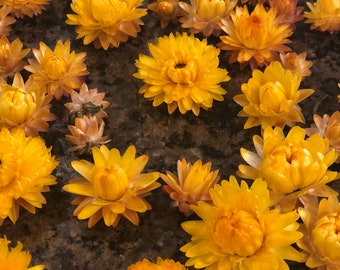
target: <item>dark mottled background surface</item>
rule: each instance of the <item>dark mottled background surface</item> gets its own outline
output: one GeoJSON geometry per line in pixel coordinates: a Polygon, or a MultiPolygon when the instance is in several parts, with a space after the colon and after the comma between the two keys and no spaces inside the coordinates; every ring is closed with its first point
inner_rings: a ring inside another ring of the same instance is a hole
{"type": "MultiPolygon", "coordinates": [[[[240,93],[240,85],[248,80],[251,74],[249,68],[240,71],[238,64],[228,65],[226,53],[222,51],[220,55],[220,67],[226,67],[232,79],[222,85],[228,92],[223,102],[215,102],[213,108],[208,111],[202,110],[198,118],[190,112],[184,115],[176,112],[172,115],[168,115],[165,105],[155,108],[137,92],[142,83],[131,76],[136,70],[134,63],[140,53],[147,53],[147,42],[153,42],[156,37],[181,29],[171,26],[162,32],[158,20],[149,14],[143,18],[145,25],[135,39],[131,38],[119,47],[107,51],[94,49],[92,45],[84,46],[81,40],[75,40],[75,28],[65,24],[66,14],[71,12],[70,1],[52,0],[46,11],[32,19],[28,18],[20,19],[14,25],[9,39],[19,37],[27,48],[38,48],[41,40],[54,50],[57,39],[70,39],[73,51],[88,53],[86,62],[90,75],[85,78],[89,88],[95,88],[106,93],[106,98],[111,104],[107,111],[109,115],[105,132],[112,137],[112,142],[108,145],[124,151],[131,143],[136,146],[138,155],[149,154],[149,162],[145,171],[176,171],[176,160],[182,157],[193,163],[199,158],[206,162],[211,161],[214,169],[219,169],[223,179],[235,173],[239,164],[243,163],[239,153],[240,146],[252,149],[252,136],[259,133],[259,127],[244,131],[243,126],[245,119],[236,116],[241,107],[232,100],[233,96],[240,93]]],[[[33,257],[32,264],[44,263],[47,270],[100,269],[125,269],[128,265],[144,258],[154,259],[158,256],[172,258],[185,263],[185,257],[178,249],[191,238],[179,226],[186,218],[173,208],[169,208],[170,198],[159,188],[147,199],[153,206],[152,210],[140,215],[140,225],[137,227],[122,219],[117,228],[106,227],[102,221],[91,229],[87,229],[87,221],[80,221],[72,215],[74,208],[70,203],[75,196],[62,190],[63,185],[76,175],[70,165],[70,161],[79,157],[66,151],[71,145],[63,136],[69,132],[65,123],[66,110],[63,104],[69,99],[53,102],[53,112],[58,116],[58,120],[51,124],[49,133],[43,135],[48,145],[53,145],[53,152],[60,164],[55,172],[58,182],[49,193],[44,193],[48,203],[34,215],[22,210],[18,222],[14,226],[8,219],[0,229],[0,233],[6,235],[13,242],[22,241],[25,249],[30,251],[33,257]]],[[[313,62],[312,75],[303,81],[301,88],[312,88],[316,91],[312,96],[300,104],[307,122],[304,128],[310,125],[313,113],[332,113],[340,108],[335,96],[340,92],[336,84],[340,81],[340,40],[339,33],[323,33],[309,29],[309,25],[299,22],[295,33],[291,38],[292,42],[289,46],[297,52],[308,51],[307,59],[313,62]]],[[[293,265],[290,269],[307,269],[302,265],[293,265]]],[[[218,40],[212,37],[209,42],[215,45],[218,40]]],[[[333,187],[339,190],[340,185],[334,182],[333,187]]],[[[33,58],[32,52],[28,57],[33,58]]]]}

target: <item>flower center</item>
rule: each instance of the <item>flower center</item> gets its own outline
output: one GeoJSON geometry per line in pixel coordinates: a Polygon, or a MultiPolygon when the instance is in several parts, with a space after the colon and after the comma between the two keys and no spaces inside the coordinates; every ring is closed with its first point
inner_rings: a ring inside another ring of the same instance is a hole
{"type": "Polygon", "coordinates": [[[47,76],[53,80],[58,80],[64,77],[64,76],[67,72],[67,66],[66,62],[63,57],[51,54],[47,59],[47,61],[45,65],[45,69],[47,76]]]}
{"type": "Polygon", "coordinates": [[[173,3],[169,1],[165,0],[163,1],[161,1],[158,6],[158,10],[161,15],[166,16],[166,15],[169,16],[175,13],[175,7],[173,3]]]}
{"type": "Polygon", "coordinates": [[[128,8],[129,8],[127,3],[123,0],[95,0],[91,1],[91,9],[93,17],[98,23],[98,25],[102,26],[103,27],[107,27],[115,25],[119,20],[123,19],[123,15],[127,16],[128,8]]]}
{"type": "Polygon", "coordinates": [[[222,17],[224,15],[225,11],[225,7],[226,5],[224,0],[198,0],[197,7],[197,13],[201,19],[210,19],[210,20],[215,18],[218,19],[222,17]]]}
{"type": "Polygon", "coordinates": [[[267,39],[268,31],[267,33],[266,23],[265,19],[257,15],[253,14],[245,19],[243,23],[240,24],[240,30],[239,32],[244,46],[250,49],[254,49],[259,50],[265,48],[267,45],[267,39]]]}
{"type": "Polygon", "coordinates": [[[11,184],[11,183],[15,178],[15,171],[14,167],[10,166],[14,163],[10,161],[12,160],[11,159],[12,155],[9,153],[0,155],[0,192],[5,188],[11,184]]]}
{"type": "Polygon", "coordinates": [[[259,92],[259,102],[260,110],[264,113],[271,112],[269,111],[276,113],[281,113],[283,109],[287,107],[286,105],[287,103],[287,98],[285,94],[285,90],[283,86],[280,82],[268,82],[266,83],[260,87],[259,92]]]}
{"type": "Polygon", "coordinates": [[[168,78],[173,82],[177,84],[188,85],[190,85],[189,86],[195,82],[197,75],[197,70],[198,68],[196,63],[194,60],[182,61],[178,61],[176,62],[173,58],[166,63],[166,69],[165,73],[168,78]]]}

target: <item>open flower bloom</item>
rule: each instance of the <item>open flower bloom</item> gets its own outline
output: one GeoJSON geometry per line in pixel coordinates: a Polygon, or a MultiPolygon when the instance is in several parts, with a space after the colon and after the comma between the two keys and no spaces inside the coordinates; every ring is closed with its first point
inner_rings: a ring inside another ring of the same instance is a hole
{"type": "Polygon", "coordinates": [[[12,9],[10,6],[4,6],[0,8],[0,36],[8,36],[11,29],[10,25],[12,25],[16,20],[15,18],[9,15],[12,9]]]}
{"type": "Polygon", "coordinates": [[[274,60],[278,60],[278,52],[283,52],[290,51],[290,47],[283,45],[291,41],[287,38],[293,34],[290,24],[280,24],[277,20],[275,9],[270,9],[267,11],[262,5],[258,4],[253,11],[249,14],[247,6],[240,7],[236,6],[235,10],[230,13],[231,20],[222,20],[222,30],[228,35],[224,36],[220,36],[221,41],[218,45],[223,50],[231,51],[232,53],[229,59],[229,63],[239,62],[242,67],[249,63],[251,68],[253,69],[259,66],[267,65],[274,60]]]}
{"type": "Polygon", "coordinates": [[[51,174],[58,164],[54,157],[51,154],[51,148],[47,148],[44,141],[39,137],[26,137],[24,130],[19,128],[10,131],[6,128],[2,128],[0,132],[0,222],[0,226],[7,217],[14,223],[15,223],[19,216],[19,206],[34,214],[36,209],[41,207],[47,202],[41,192],[45,192],[49,191],[49,186],[56,184],[55,177],[51,174]]]}
{"type": "Polygon", "coordinates": [[[238,175],[245,178],[252,179],[261,178],[268,183],[268,187],[271,193],[271,198],[274,204],[284,211],[291,211],[295,206],[297,199],[306,194],[325,197],[336,194],[334,190],[327,186],[326,184],[338,178],[338,172],[328,170],[328,167],[335,162],[338,156],[334,149],[329,149],[329,140],[323,138],[318,134],[314,134],[305,140],[305,130],[296,126],[291,129],[285,138],[282,128],[268,128],[264,130],[263,138],[257,135],[253,137],[254,144],[257,154],[241,147],[241,154],[243,158],[250,166],[246,165],[239,165],[238,175]]]}
{"type": "Polygon", "coordinates": [[[89,219],[88,224],[89,228],[93,226],[103,217],[106,226],[117,226],[122,215],[135,225],[139,225],[139,219],[137,212],[142,213],[152,208],[151,205],[143,198],[151,194],[151,191],[159,187],[161,185],[156,181],[159,177],[159,172],[141,173],[148,161],[148,155],[143,155],[135,158],[136,150],[135,146],[129,146],[125,153],[121,156],[119,150],[115,148],[110,150],[104,144],[100,148],[96,147],[92,149],[94,164],[85,160],[76,161],[72,161],[71,165],[82,176],[70,180],[69,184],[64,186],[64,190],[79,195],[72,203],[78,205],[73,214],[80,219],[89,219]]]}
{"type": "Polygon", "coordinates": [[[42,11],[45,10],[46,6],[50,3],[50,0],[0,0],[0,6],[6,6],[11,7],[11,13],[12,13],[18,18],[22,18],[25,16],[27,16],[31,18],[36,15],[41,14],[42,11]]]}
{"type": "Polygon", "coordinates": [[[31,80],[29,80],[25,83],[20,73],[16,73],[12,85],[9,85],[0,77],[0,128],[5,127],[10,129],[15,127],[19,127],[23,128],[28,136],[35,136],[39,135],[39,132],[46,132],[48,129],[48,125],[47,121],[55,120],[55,115],[50,112],[51,102],[51,97],[46,96],[37,83],[31,80]]]}
{"type": "Polygon", "coordinates": [[[244,117],[248,117],[248,118],[244,126],[245,129],[260,125],[264,129],[268,127],[277,126],[283,128],[285,125],[292,126],[297,122],[305,122],[305,121],[300,108],[297,104],[312,94],[315,91],[311,89],[298,89],[301,81],[301,72],[292,73],[290,70],[285,70],[278,61],[274,61],[263,72],[257,69],[253,71],[252,76],[247,83],[242,83],[241,88],[243,94],[237,95],[233,98],[239,105],[243,106],[243,110],[237,115],[244,117]]]}
{"type": "Polygon", "coordinates": [[[31,257],[30,253],[26,251],[22,251],[23,245],[21,242],[17,242],[17,243],[16,247],[9,249],[8,245],[12,242],[7,240],[6,236],[2,237],[4,238],[0,238],[0,268],[5,270],[41,270],[45,269],[43,265],[39,265],[32,267],[28,267],[31,261],[31,257]]]}
{"type": "Polygon", "coordinates": [[[340,30],[340,0],[318,0],[314,3],[307,2],[306,3],[310,10],[308,13],[308,11],[304,12],[304,17],[306,18],[305,23],[311,23],[311,29],[316,29],[322,31],[327,31],[331,32],[340,30]]]}
{"type": "Polygon", "coordinates": [[[314,64],[310,61],[306,60],[307,53],[305,52],[298,54],[295,52],[289,52],[287,53],[282,53],[280,54],[280,58],[283,68],[287,70],[290,70],[292,73],[301,72],[302,79],[307,76],[311,76],[311,72],[310,67],[314,64]]]}
{"type": "Polygon", "coordinates": [[[221,19],[225,19],[229,17],[230,11],[234,8],[237,3],[237,0],[190,0],[190,4],[183,2],[179,2],[179,5],[188,13],[183,17],[178,20],[182,23],[182,28],[189,28],[191,33],[197,33],[202,32],[205,37],[207,37],[214,33],[215,36],[219,36],[221,29],[221,19]]]}
{"type": "Polygon", "coordinates": [[[235,177],[231,176],[229,181],[223,180],[220,185],[217,184],[209,191],[214,205],[199,201],[197,206],[191,206],[192,210],[203,220],[189,221],[182,223],[182,228],[192,236],[191,241],[180,249],[190,259],[186,262],[186,266],[193,266],[197,269],[202,268],[209,270],[243,270],[256,269],[289,270],[288,266],[284,259],[301,262],[305,257],[291,246],[302,237],[302,233],[297,231],[299,224],[295,221],[300,217],[295,211],[284,214],[280,214],[278,209],[270,209],[269,194],[266,183],[260,179],[255,180],[250,189],[243,179],[240,186],[235,177]]]}
{"type": "Polygon", "coordinates": [[[143,259],[143,260],[129,266],[128,266],[127,270],[186,270],[185,266],[180,263],[175,261],[171,259],[165,259],[163,260],[162,258],[158,257],[156,263],[151,262],[147,259],[143,259]]]}
{"type": "Polygon", "coordinates": [[[65,41],[65,44],[59,39],[53,51],[44,43],[40,41],[40,50],[36,49],[32,49],[34,55],[36,59],[28,59],[29,65],[25,66],[26,70],[32,73],[31,77],[43,87],[47,93],[52,94],[56,99],[60,99],[62,95],[69,96],[69,95],[73,89],[79,89],[83,81],[83,76],[90,74],[88,73],[85,62],[86,53],[84,52],[76,54],[75,51],[70,51],[70,40],[65,41]]]}
{"type": "Polygon", "coordinates": [[[66,23],[70,25],[76,25],[77,39],[84,38],[83,42],[85,46],[93,42],[95,48],[102,48],[106,50],[110,47],[119,47],[120,42],[126,42],[129,36],[136,37],[138,32],[141,30],[140,27],[143,23],[140,18],[146,15],[147,13],[146,9],[136,7],[141,5],[143,0],[73,0],[71,7],[76,14],[67,14],[67,18],[66,23]]]}
{"type": "Polygon", "coordinates": [[[291,29],[295,30],[295,22],[300,21],[304,19],[304,16],[301,14],[305,7],[301,6],[297,7],[298,1],[299,0],[279,0],[281,1],[273,0],[268,0],[270,7],[276,10],[276,14],[277,20],[280,24],[288,24],[293,28],[291,29]]]}
{"type": "Polygon", "coordinates": [[[162,187],[170,196],[174,201],[171,206],[179,207],[179,211],[189,216],[192,212],[189,205],[197,205],[197,201],[211,201],[209,193],[209,189],[219,180],[218,170],[211,171],[211,162],[205,163],[203,166],[201,160],[197,161],[192,165],[184,159],[177,161],[177,168],[178,176],[168,171],[164,174],[159,175],[166,184],[162,187]]]}
{"type": "Polygon", "coordinates": [[[313,196],[308,196],[304,202],[304,208],[300,207],[298,211],[303,222],[300,230],[304,235],[303,239],[298,240],[297,244],[307,256],[306,264],[309,268],[319,270],[335,270],[340,268],[340,247],[339,243],[340,219],[340,204],[336,196],[332,196],[327,199],[323,198],[319,203],[317,198],[313,196]]]}
{"type": "Polygon", "coordinates": [[[180,112],[184,114],[191,109],[195,115],[198,116],[201,108],[207,109],[212,107],[213,100],[223,101],[223,96],[227,92],[218,84],[230,80],[228,73],[225,69],[218,68],[219,62],[218,56],[220,52],[217,48],[211,45],[207,45],[207,39],[200,40],[191,35],[176,33],[176,37],[172,33],[168,36],[164,36],[157,39],[157,44],[148,43],[149,49],[151,53],[152,57],[141,54],[136,62],[138,72],[132,75],[137,78],[141,79],[145,82],[144,86],[140,88],[139,93],[144,94],[145,98],[153,100],[153,107],[158,106],[164,102],[167,104],[169,114],[172,114],[178,106],[180,112]]]}

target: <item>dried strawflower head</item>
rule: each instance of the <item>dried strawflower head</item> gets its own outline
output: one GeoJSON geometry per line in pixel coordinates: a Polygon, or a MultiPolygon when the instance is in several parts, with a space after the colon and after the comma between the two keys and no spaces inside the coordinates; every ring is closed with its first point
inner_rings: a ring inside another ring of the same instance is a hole
{"type": "Polygon", "coordinates": [[[41,270],[45,269],[43,265],[37,265],[33,267],[29,267],[29,265],[31,261],[31,257],[32,257],[29,252],[25,251],[22,250],[23,246],[23,245],[19,240],[17,243],[16,247],[9,249],[9,244],[12,242],[8,240],[6,236],[2,237],[4,238],[0,238],[0,268],[4,270],[41,270]]]}
{"type": "Polygon", "coordinates": [[[200,112],[200,108],[207,109],[211,108],[214,100],[223,101],[223,96],[227,92],[218,84],[230,80],[228,73],[225,69],[218,68],[219,62],[218,56],[221,51],[212,45],[207,45],[207,39],[201,41],[192,35],[176,33],[175,37],[172,33],[168,36],[164,36],[157,39],[157,44],[148,43],[149,49],[152,57],[141,54],[136,62],[138,70],[133,76],[144,81],[145,85],[139,89],[139,93],[144,94],[145,98],[153,100],[153,107],[158,106],[164,102],[167,104],[169,114],[173,113],[178,106],[180,113],[184,114],[188,111],[192,110],[197,117],[200,112]]]}
{"type": "Polygon", "coordinates": [[[318,0],[314,3],[307,2],[306,3],[310,10],[309,12],[304,12],[304,17],[306,18],[305,23],[311,23],[311,29],[316,29],[322,31],[327,31],[331,32],[340,30],[340,0],[318,0]]]}
{"type": "Polygon", "coordinates": [[[258,4],[253,11],[249,14],[247,6],[240,7],[236,6],[235,10],[230,13],[231,20],[222,20],[222,30],[228,35],[224,36],[220,36],[221,42],[218,44],[221,49],[229,51],[232,53],[229,59],[229,63],[239,62],[242,68],[249,63],[251,68],[253,69],[259,66],[267,65],[274,60],[279,59],[278,52],[283,52],[290,51],[289,47],[282,45],[291,42],[288,38],[293,33],[289,24],[280,24],[277,20],[275,9],[270,9],[267,11],[262,5],[258,4]]]}
{"type": "Polygon", "coordinates": [[[166,184],[162,187],[170,196],[174,201],[171,206],[178,207],[181,212],[188,216],[192,213],[189,205],[197,205],[197,201],[204,201],[211,202],[209,190],[219,180],[218,170],[211,171],[211,161],[202,165],[202,161],[198,160],[193,164],[187,163],[186,159],[183,158],[177,161],[177,170],[178,176],[168,171],[164,174],[159,175],[166,184]]]}
{"type": "Polygon", "coordinates": [[[301,81],[301,72],[297,72],[293,73],[289,70],[285,70],[279,61],[273,61],[263,72],[257,69],[253,71],[252,76],[247,83],[243,83],[241,86],[242,94],[234,96],[234,100],[243,107],[242,111],[237,115],[244,117],[248,117],[248,118],[244,126],[245,129],[260,125],[264,129],[268,127],[277,126],[283,128],[285,125],[292,126],[297,122],[304,122],[305,120],[301,112],[301,108],[297,104],[312,94],[315,91],[311,89],[298,89],[301,81]]]}
{"type": "Polygon", "coordinates": [[[41,14],[42,11],[45,10],[46,6],[50,3],[50,0],[0,0],[0,6],[7,6],[11,8],[11,13],[12,13],[18,18],[22,18],[25,16],[27,16],[31,18],[36,15],[41,14]]]}
{"type": "Polygon", "coordinates": [[[10,6],[2,6],[0,10],[0,36],[4,36],[2,35],[8,36],[11,29],[10,25],[12,25],[16,20],[15,18],[9,15],[11,11],[12,10],[10,6]]]}
{"type": "Polygon", "coordinates": [[[329,143],[328,139],[324,139],[318,134],[314,134],[305,140],[305,130],[296,126],[289,131],[286,138],[281,128],[272,129],[268,128],[264,130],[263,138],[257,135],[253,137],[254,144],[257,154],[241,147],[241,154],[243,158],[249,165],[240,165],[238,173],[241,177],[251,179],[261,178],[267,182],[273,202],[284,211],[290,211],[294,208],[298,198],[307,194],[319,196],[327,196],[334,195],[335,191],[326,185],[328,183],[338,178],[338,173],[327,169],[336,161],[338,155],[334,149],[329,149],[329,143]]]}
{"type": "Polygon", "coordinates": [[[298,1],[299,0],[269,0],[269,4],[271,8],[276,10],[276,14],[277,20],[279,24],[289,24],[295,31],[295,23],[304,19],[304,16],[301,14],[305,7],[301,6],[297,7],[298,1]]]}
{"type": "Polygon", "coordinates": [[[6,36],[2,35],[0,39],[0,77],[6,78],[8,76],[12,75],[16,72],[21,71],[26,63],[22,59],[30,52],[29,48],[22,50],[23,44],[18,37],[12,42],[9,41],[6,36]]]}
{"type": "Polygon", "coordinates": [[[289,52],[287,53],[281,53],[280,56],[281,63],[284,69],[289,70],[293,73],[300,72],[301,72],[302,79],[307,76],[311,76],[311,72],[310,67],[314,64],[310,61],[306,60],[307,53],[305,52],[298,54],[295,52],[289,52]]]}
{"type": "Polygon", "coordinates": [[[146,9],[138,8],[144,0],[73,0],[71,7],[76,14],[67,14],[67,18],[66,23],[70,25],[76,25],[77,39],[84,38],[83,42],[85,46],[93,42],[95,48],[102,48],[106,50],[111,47],[119,47],[120,42],[126,42],[129,36],[136,37],[138,32],[141,31],[140,25],[144,25],[140,18],[147,14],[146,9]]]}
{"type": "Polygon", "coordinates": [[[214,205],[199,201],[197,206],[191,206],[192,210],[203,220],[189,221],[182,223],[182,228],[192,236],[192,241],[180,248],[189,258],[185,265],[210,270],[224,270],[273,269],[280,270],[289,268],[284,259],[301,262],[305,257],[291,246],[303,235],[297,231],[299,226],[296,221],[299,216],[295,211],[284,214],[280,214],[278,209],[271,209],[268,190],[265,182],[260,179],[255,180],[250,189],[243,179],[240,186],[235,177],[231,176],[229,181],[223,180],[220,185],[216,184],[210,193],[214,205]]]}
{"type": "Polygon", "coordinates": [[[7,84],[1,77],[0,80],[0,127],[12,128],[19,127],[23,128],[28,136],[35,136],[39,135],[39,132],[47,132],[49,126],[47,122],[57,119],[54,114],[50,113],[51,102],[51,97],[46,96],[37,83],[31,80],[29,80],[25,83],[20,73],[15,73],[12,85],[7,84]]]}
{"type": "Polygon", "coordinates": [[[44,42],[40,42],[40,50],[36,49],[32,49],[34,55],[36,59],[28,59],[29,65],[25,66],[26,70],[32,73],[31,77],[43,87],[48,94],[52,94],[58,101],[63,95],[68,96],[73,89],[79,89],[83,81],[83,76],[88,75],[89,73],[85,64],[86,52],[76,53],[74,51],[70,51],[70,40],[66,40],[64,44],[61,40],[57,41],[55,48],[53,52],[44,42]]]}
{"type": "Polygon", "coordinates": [[[198,33],[202,32],[205,37],[212,35],[219,36],[221,29],[221,19],[225,19],[229,17],[230,11],[234,8],[237,3],[237,0],[190,0],[190,4],[183,2],[179,2],[179,5],[188,13],[183,17],[178,20],[182,23],[182,28],[189,28],[191,33],[198,33]]]}
{"type": "Polygon", "coordinates": [[[24,130],[20,128],[16,128],[10,131],[6,128],[2,128],[0,132],[0,222],[0,226],[7,217],[15,224],[19,216],[19,210],[20,206],[34,214],[37,208],[41,208],[46,201],[42,193],[49,191],[49,186],[56,184],[55,177],[51,174],[58,164],[53,155],[51,157],[51,148],[47,148],[44,141],[39,137],[26,137],[24,130]]]}
{"type": "Polygon", "coordinates": [[[129,266],[128,266],[127,270],[186,270],[185,266],[183,265],[179,262],[175,262],[174,260],[170,259],[165,259],[163,260],[162,258],[158,257],[156,263],[151,262],[147,259],[143,259],[143,260],[129,266]]]}
{"type": "Polygon", "coordinates": [[[72,203],[78,205],[73,214],[80,219],[89,219],[88,224],[89,228],[93,226],[103,217],[106,226],[117,226],[122,215],[135,225],[139,225],[139,219],[137,212],[142,213],[152,208],[151,205],[143,198],[151,194],[151,191],[159,187],[161,185],[156,181],[159,177],[159,172],[141,173],[148,161],[148,155],[143,155],[135,158],[136,152],[135,146],[129,146],[125,153],[121,156],[119,150],[115,148],[110,150],[104,144],[99,148],[95,147],[92,149],[94,164],[84,160],[76,161],[72,161],[71,165],[82,176],[70,180],[69,184],[64,186],[64,190],[79,195],[72,203]]]}
{"type": "Polygon", "coordinates": [[[75,118],[75,125],[69,125],[68,128],[72,135],[64,135],[70,142],[77,145],[70,148],[69,151],[79,151],[80,154],[87,153],[91,152],[92,147],[96,146],[100,146],[101,144],[105,144],[111,141],[108,137],[103,135],[105,124],[100,118],[99,120],[94,116],[89,116],[85,115],[80,118],[75,118]]]}

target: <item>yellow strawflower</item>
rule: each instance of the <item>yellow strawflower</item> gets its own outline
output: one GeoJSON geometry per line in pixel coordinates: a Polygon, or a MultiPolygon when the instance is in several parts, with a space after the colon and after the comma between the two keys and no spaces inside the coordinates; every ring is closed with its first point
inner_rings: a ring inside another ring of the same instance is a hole
{"type": "Polygon", "coordinates": [[[185,266],[180,263],[175,261],[171,259],[165,259],[163,260],[162,258],[158,257],[156,263],[151,262],[147,259],[143,259],[143,260],[129,266],[128,266],[127,270],[186,270],[185,266]]]}
{"type": "Polygon", "coordinates": [[[19,210],[20,206],[34,214],[37,208],[41,208],[46,201],[42,193],[49,191],[49,186],[56,184],[55,177],[51,174],[58,164],[53,155],[51,157],[51,148],[47,148],[44,141],[39,137],[26,137],[24,130],[19,128],[10,131],[6,128],[2,128],[0,132],[0,222],[0,226],[7,217],[14,223],[15,223],[19,216],[19,210]]]}
{"type": "Polygon", "coordinates": [[[245,129],[260,125],[264,129],[268,127],[277,126],[283,128],[285,125],[292,126],[297,122],[305,122],[305,121],[300,108],[297,104],[312,94],[315,91],[311,89],[298,89],[301,81],[301,72],[292,72],[283,68],[280,62],[274,60],[263,72],[257,69],[253,71],[252,76],[247,83],[242,83],[241,88],[243,94],[237,95],[233,98],[237,103],[243,107],[242,111],[237,115],[244,117],[248,117],[248,118],[244,126],[245,129]]]}
{"type": "Polygon", "coordinates": [[[235,177],[231,176],[229,181],[223,180],[221,185],[217,184],[209,191],[213,202],[212,205],[205,202],[198,202],[198,206],[191,206],[192,209],[202,220],[189,221],[182,223],[182,228],[192,236],[191,241],[180,249],[189,259],[185,265],[208,270],[242,270],[257,269],[288,270],[289,268],[284,259],[301,262],[304,260],[304,256],[291,246],[302,237],[302,233],[297,231],[299,224],[295,221],[300,217],[295,211],[284,214],[280,214],[278,209],[271,209],[269,194],[266,183],[260,179],[255,180],[250,189],[243,179],[240,186],[235,177]]]}
{"type": "Polygon", "coordinates": [[[141,31],[140,25],[144,25],[140,18],[147,14],[146,9],[137,7],[142,4],[143,0],[73,0],[71,7],[76,14],[67,14],[67,18],[66,23],[70,25],[76,25],[77,39],[84,38],[83,42],[85,46],[93,42],[95,48],[102,48],[106,50],[111,47],[119,47],[120,42],[126,42],[129,36],[136,37],[138,32],[141,31]]]}
{"type": "Polygon", "coordinates": [[[184,114],[188,111],[192,110],[197,117],[200,112],[200,108],[207,109],[211,108],[214,100],[223,101],[223,96],[227,92],[218,84],[231,80],[226,69],[218,68],[219,62],[218,57],[220,50],[211,45],[207,45],[207,39],[201,41],[192,35],[176,33],[176,35],[171,34],[168,36],[164,36],[157,39],[157,44],[148,43],[151,56],[140,54],[136,64],[138,72],[132,75],[137,78],[142,80],[146,83],[139,91],[145,98],[153,100],[153,107],[159,106],[163,102],[167,104],[169,114],[172,114],[178,106],[180,113],[184,114]]]}
{"type": "Polygon", "coordinates": [[[7,6],[11,8],[11,13],[12,13],[18,18],[22,18],[25,16],[27,16],[31,18],[36,15],[41,14],[42,11],[46,9],[46,5],[50,4],[50,0],[0,0],[0,6],[7,6]]]}
{"type": "Polygon", "coordinates": [[[159,177],[159,172],[141,173],[148,160],[148,156],[145,155],[135,158],[136,150],[134,146],[130,146],[121,157],[119,150],[115,148],[110,150],[103,145],[99,148],[95,147],[92,149],[94,164],[85,160],[76,161],[72,161],[71,165],[82,176],[70,180],[69,184],[64,186],[64,190],[79,195],[72,203],[78,205],[73,214],[80,219],[89,219],[88,224],[89,228],[93,226],[103,217],[106,226],[117,226],[122,215],[135,225],[138,225],[139,221],[138,213],[142,213],[152,208],[151,205],[143,197],[150,195],[152,190],[157,188],[161,185],[156,181],[159,177]]]}

